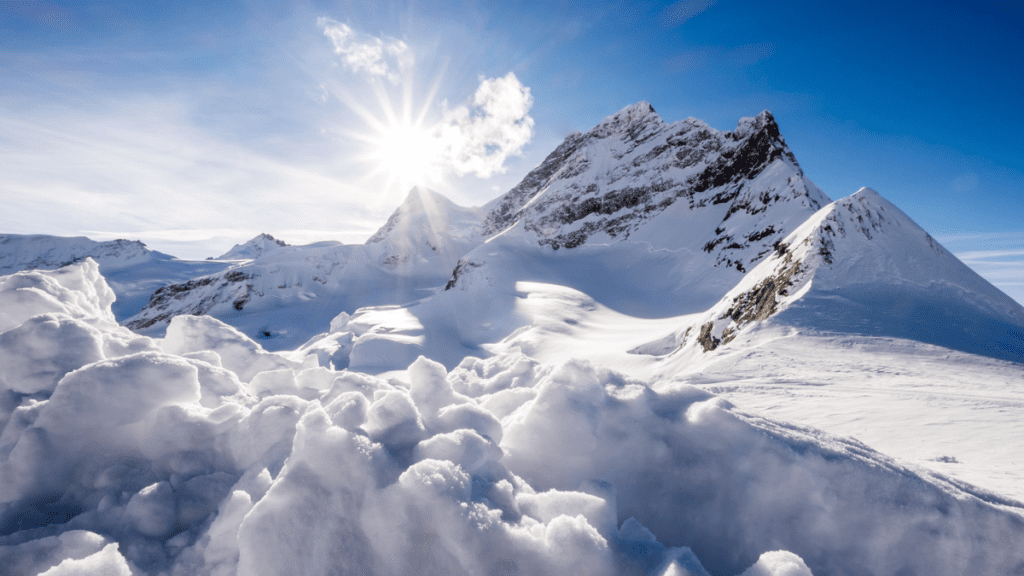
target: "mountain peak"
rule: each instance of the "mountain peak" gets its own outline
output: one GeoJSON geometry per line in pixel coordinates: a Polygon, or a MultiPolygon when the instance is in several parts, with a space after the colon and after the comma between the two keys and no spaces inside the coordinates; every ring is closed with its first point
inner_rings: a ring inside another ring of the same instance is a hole
{"type": "Polygon", "coordinates": [[[398,209],[405,207],[415,209],[421,209],[427,205],[454,206],[454,202],[442,194],[431,189],[419,186],[413,186],[398,209]]]}
{"type": "Polygon", "coordinates": [[[649,127],[657,129],[661,127],[664,123],[651,104],[645,101],[641,101],[625,107],[613,115],[607,117],[586,133],[583,137],[602,139],[617,134],[625,133],[632,140],[638,139],[645,128],[649,127]]]}
{"type": "Polygon", "coordinates": [[[261,233],[243,244],[236,244],[227,252],[216,258],[210,258],[216,260],[246,260],[255,259],[268,252],[283,247],[288,247],[289,245],[283,241],[275,238],[271,235],[267,233],[261,233]]]}
{"type": "Polygon", "coordinates": [[[421,216],[426,216],[429,224],[435,221],[442,215],[468,210],[457,205],[441,193],[424,187],[414,186],[409,192],[403,202],[391,215],[386,223],[365,242],[369,245],[384,241],[397,227],[410,225],[410,219],[415,219],[421,216]]]}

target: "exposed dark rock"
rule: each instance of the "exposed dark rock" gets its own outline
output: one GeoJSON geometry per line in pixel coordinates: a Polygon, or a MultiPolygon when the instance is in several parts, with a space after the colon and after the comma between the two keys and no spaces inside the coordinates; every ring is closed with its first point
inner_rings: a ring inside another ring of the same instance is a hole
{"type": "MultiPolygon", "coordinates": [[[[779,201],[800,201],[815,209],[820,205],[800,179],[802,171],[783,140],[774,118],[766,111],[751,119],[744,119],[734,132],[718,132],[699,121],[691,119],[671,125],[664,124],[646,102],[627,108],[584,134],[575,133],[569,137],[518,185],[500,199],[485,219],[484,235],[495,235],[522,220],[524,229],[536,233],[539,243],[555,249],[579,247],[595,234],[603,233],[612,238],[626,238],[646,221],[680,200],[693,209],[723,204],[728,206],[722,223],[738,212],[757,215],[779,201]],[[777,190],[751,190],[747,184],[780,158],[798,173],[789,179],[787,188],[777,190]],[[641,151],[630,160],[601,170],[592,161],[592,145],[605,138],[619,138],[609,149],[617,159],[637,150],[641,151]],[[691,168],[685,176],[673,175],[672,170],[691,168]],[[662,143],[650,144],[656,137],[662,143]]],[[[770,252],[771,237],[786,232],[775,222],[745,236],[745,242],[735,241],[722,225],[715,230],[718,236],[703,246],[708,253],[718,252],[716,266],[733,267],[742,272],[770,252]],[[746,252],[755,243],[763,245],[746,252]]]]}
{"type": "Polygon", "coordinates": [[[464,259],[460,259],[453,271],[452,277],[445,286],[444,290],[448,290],[454,287],[459,279],[460,275],[472,268],[479,267],[481,266],[481,264],[464,259]]]}
{"type": "Polygon", "coordinates": [[[240,270],[231,270],[221,276],[210,276],[187,281],[183,283],[172,284],[159,288],[151,297],[147,309],[167,310],[167,312],[135,320],[126,324],[129,329],[136,330],[147,328],[156,324],[168,321],[176,315],[185,313],[195,315],[204,315],[217,304],[227,300],[218,299],[217,295],[228,286],[245,282],[244,293],[239,295],[237,290],[232,291],[228,298],[233,298],[232,303],[235,309],[242,310],[253,294],[263,295],[253,289],[253,285],[247,282],[255,277],[240,270]],[[194,297],[196,301],[183,307],[172,302],[194,297]]]}
{"type": "Polygon", "coordinates": [[[702,347],[705,352],[711,351],[717,348],[721,341],[717,338],[711,335],[714,326],[714,322],[709,322],[701,326],[701,330],[698,336],[697,341],[702,347]]]}

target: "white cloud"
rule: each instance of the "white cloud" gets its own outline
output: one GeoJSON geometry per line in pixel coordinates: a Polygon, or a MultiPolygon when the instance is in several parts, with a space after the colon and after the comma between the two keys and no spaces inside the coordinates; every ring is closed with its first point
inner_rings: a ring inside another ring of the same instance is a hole
{"type": "Polygon", "coordinates": [[[414,57],[408,46],[400,40],[390,39],[386,41],[374,36],[358,34],[345,24],[322,16],[318,21],[318,26],[323,28],[325,36],[331,39],[335,53],[341,55],[346,66],[355,72],[364,72],[373,76],[385,77],[396,84],[402,79],[399,73],[412,67],[414,57]]]}
{"type": "Polygon", "coordinates": [[[460,175],[472,173],[482,178],[487,178],[496,173],[503,173],[506,169],[503,164],[509,156],[518,155],[532,137],[534,120],[528,115],[534,101],[529,87],[523,85],[514,74],[510,72],[502,78],[482,79],[470,105],[461,105],[444,112],[444,118],[439,130],[444,149],[443,158],[453,171],[460,175]]]}

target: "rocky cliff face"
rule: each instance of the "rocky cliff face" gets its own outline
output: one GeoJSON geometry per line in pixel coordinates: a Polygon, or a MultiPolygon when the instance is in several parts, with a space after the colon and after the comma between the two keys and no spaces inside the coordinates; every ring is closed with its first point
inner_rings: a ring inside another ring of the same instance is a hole
{"type": "Polygon", "coordinates": [[[808,180],[786,144],[772,115],[766,111],[753,118],[742,119],[734,131],[721,132],[694,118],[666,125],[647,102],[642,102],[619,111],[584,134],[572,134],[517,186],[487,206],[490,210],[484,224],[485,235],[497,235],[518,223],[536,235],[539,243],[556,249],[628,239],[672,205],[681,204],[705,221],[714,220],[713,231],[698,248],[716,256],[716,265],[731,266],[742,272],[768,253],[769,248],[809,214],[830,200],[808,180]]]}

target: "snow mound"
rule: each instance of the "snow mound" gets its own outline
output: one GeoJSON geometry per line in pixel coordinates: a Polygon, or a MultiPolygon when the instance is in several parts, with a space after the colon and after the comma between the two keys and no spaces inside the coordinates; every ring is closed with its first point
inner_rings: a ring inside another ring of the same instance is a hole
{"type": "MultiPolygon", "coordinates": [[[[0,425],[0,558],[11,573],[213,574],[499,574],[542,575],[572,571],[597,575],[745,574],[767,575],[1014,573],[1024,567],[1022,508],[988,501],[932,476],[923,476],[851,440],[746,414],[709,393],[681,383],[647,383],[578,359],[546,366],[513,349],[485,360],[468,358],[451,371],[421,356],[393,379],[274,360],[242,334],[209,317],[176,318],[160,349],[143,336],[113,352],[102,341],[126,336],[103,312],[102,277],[57,302],[67,309],[76,301],[82,327],[73,338],[92,339],[94,353],[69,358],[59,346],[39,346],[34,354],[5,356],[0,425]],[[44,387],[31,367],[44,364],[71,370],[44,387]]],[[[10,330],[36,331],[56,313],[50,309],[0,334],[0,343],[10,330]]],[[[40,277],[87,276],[96,264],[88,262],[40,277]]],[[[340,318],[335,327],[360,331],[358,317],[340,318]]]]}
{"type": "Polygon", "coordinates": [[[264,254],[274,251],[280,248],[290,246],[283,241],[275,238],[269,234],[262,233],[252,239],[242,244],[235,245],[227,252],[212,260],[252,260],[258,258],[264,254]]]}

